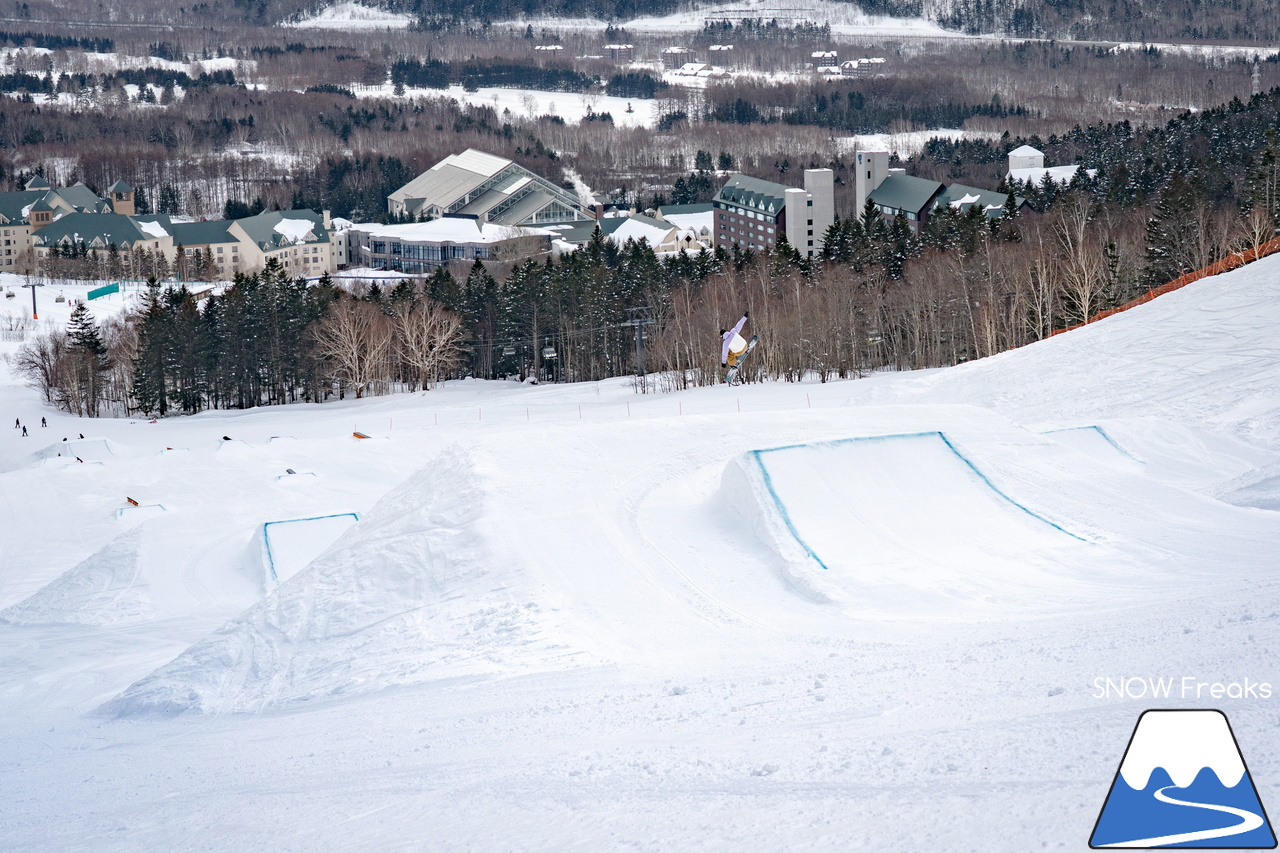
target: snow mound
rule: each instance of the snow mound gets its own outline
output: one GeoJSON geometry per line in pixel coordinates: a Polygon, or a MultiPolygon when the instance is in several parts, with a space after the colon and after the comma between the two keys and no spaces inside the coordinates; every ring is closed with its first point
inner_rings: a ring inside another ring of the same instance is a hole
{"type": "Polygon", "coordinates": [[[1083,426],[1049,430],[1042,433],[1067,446],[1101,461],[1109,463],[1117,463],[1131,467],[1140,467],[1141,463],[1126,450],[1104,429],[1097,425],[1083,426]]]}
{"type": "Polygon", "coordinates": [[[40,460],[56,460],[60,457],[72,462],[77,457],[85,462],[96,461],[104,461],[125,455],[118,444],[106,438],[87,438],[75,440],[55,442],[37,451],[33,456],[40,460]]]}
{"type": "Polygon", "coordinates": [[[1275,511],[1280,511],[1280,462],[1250,471],[1226,483],[1217,493],[1217,497],[1227,503],[1239,506],[1275,511]]]}
{"type": "Polygon", "coordinates": [[[547,638],[541,608],[531,599],[522,566],[493,556],[485,484],[469,454],[454,449],[386,495],[347,537],[254,607],[108,703],[103,709],[119,714],[154,712],[254,712],[298,702],[346,696],[448,677],[483,675],[559,666],[570,653],[547,638]]]}
{"type": "Polygon", "coordinates": [[[18,624],[72,623],[97,626],[144,619],[153,613],[148,585],[140,579],[140,555],[143,539],[143,528],[139,527],[121,535],[20,603],[0,612],[0,620],[18,624]]]}
{"type": "Polygon", "coordinates": [[[1070,551],[1073,547],[1088,548],[1079,536],[1000,491],[942,432],[928,432],[838,440],[750,451],[730,461],[722,477],[722,494],[762,542],[782,559],[791,582],[820,599],[845,603],[877,601],[889,605],[926,601],[945,606],[947,601],[999,599],[1002,591],[1048,579],[1028,567],[1027,554],[1070,551]]]}

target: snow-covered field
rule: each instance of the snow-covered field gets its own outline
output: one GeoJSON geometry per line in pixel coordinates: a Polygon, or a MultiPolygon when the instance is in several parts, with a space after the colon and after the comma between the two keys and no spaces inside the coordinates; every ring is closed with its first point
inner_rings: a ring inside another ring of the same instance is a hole
{"type": "Polygon", "coordinates": [[[842,150],[851,153],[857,150],[887,150],[904,159],[920,154],[927,142],[936,138],[954,141],[965,139],[996,139],[1000,135],[992,132],[974,131],[959,129],[936,129],[930,130],[875,134],[865,134],[842,137],[836,140],[842,150]]]}
{"type": "MultiPolygon", "coordinates": [[[[778,20],[782,25],[809,24],[830,24],[832,34],[848,36],[929,36],[964,37],[960,34],[944,30],[932,21],[926,19],[868,15],[855,5],[831,0],[789,0],[783,4],[776,0],[740,0],[726,3],[691,4],[689,9],[664,16],[642,16],[621,23],[628,31],[651,33],[683,33],[700,31],[708,20],[724,20],[761,19],[765,21],[778,20]]],[[[609,22],[590,18],[572,19],[535,16],[507,24],[524,28],[527,24],[554,29],[603,30],[609,22]]]]}
{"type": "MultiPolygon", "coordinates": [[[[657,101],[652,99],[616,97],[593,93],[584,94],[543,90],[494,87],[481,87],[470,93],[458,84],[445,90],[411,87],[405,88],[404,97],[415,98],[449,97],[460,103],[494,108],[501,118],[508,110],[515,118],[529,119],[547,115],[557,116],[569,123],[578,123],[590,112],[611,114],[615,127],[653,127],[659,119],[657,101]]],[[[389,84],[374,86],[352,84],[351,89],[358,97],[390,98],[394,96],[394,87],[389,84]]]]}
{"type": "MultiPolygon", "coordinates": [[[[956,368],[823,384],[782,384],[637,395],[628,380],[555,387],[461,381],[417,395],[147,420],[77,420],[48,408],[6,371],[0,375],[0,416],[20,418],[32,435],[0,426],[0,850],[762,850],[977,851],[1084,850],[1138,714],[1148,707],[1221,707],[1229,716],[1264,805],[1280,794],[1279,699],[1196,696],[1194,683],[1279,682],[1280,602],[1280,257],[1198,283],[1085,329],[956,368]],[[1158,699],[1099,697],[1095,678],[1189,677],[1193,693],[1158,699]],[[360,520],[276,527],[292,575],[273,585],[263,561],[265,524],[354,513],[360,520]]],[[[0,329],[30,304],[26,292],[0,306],[0,329]]],[[[69,310],[41,293],[41,317],[64,324],[69,310]]]]}
{"type": "Polygon", "coordinates": [[[342,30],[346,31],[363,30],[403,29],[409,26],[414,20],[411,15],[387,11],[353,2],[340,2],[328,7],[313,15],[302,18],[295,22],[284,24],[285,27],[342,30]]]}

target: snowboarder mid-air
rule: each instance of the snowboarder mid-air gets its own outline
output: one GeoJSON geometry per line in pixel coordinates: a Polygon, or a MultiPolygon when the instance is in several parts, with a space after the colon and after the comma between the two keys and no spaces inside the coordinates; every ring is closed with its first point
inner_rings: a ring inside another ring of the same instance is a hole
{"type": "Polygon", "coordinates": [[[756,344],[758,337],[753,335],[750,341],[744,339],[740,334],[749,317],[749,312],[744,312],[743,316],[731,330],[721,330],[722,346],[722,367],[728,368],[725,378],[725,382],[732,383],[736,377],[738,371],[740,359],[746,355],[756,344]]]}
{"type": "Polygon", "coordinates": [[[743,316],[731,330],[721,329],[720,334],[723,343],[722,350],[722,367],[733,367],[745,352],[747,348],[747,341],[739,334],[749,317],[749,312],[744,312],[743,316]]]}

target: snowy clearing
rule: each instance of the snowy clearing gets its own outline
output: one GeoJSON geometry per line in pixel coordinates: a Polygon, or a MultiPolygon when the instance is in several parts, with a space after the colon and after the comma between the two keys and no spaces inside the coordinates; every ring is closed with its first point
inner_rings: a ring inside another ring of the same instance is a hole
{"type": "Polygon", "coordinates": [[[415,21],[412,15],[390,12],[352,2],[342,2],[329,7],[314,15],[294,22],[283,24],[284,27],[344,30],[350,31],[357,30],[405,29],[415,21]]]}
{"type": "MultiPolygon", "coordinates": [[[[1280,257],[1271,257],[1068,334],[960,367],[820,384],[778,384],[637,395],[628,379],[566,386],[457,381],[427,393],[147,420],[80,420],[52,410],[2,367],[0,412],[29,426],[0,432],[0,758],[0,849],[211,850],[433,849],[973,850],[1084,849],[1136,718],[1145,707],[1206,707],[1208,696],[1099,698],[1094,679],[1136,676],[1279,683],[1280,365],[1280,257]],[[292,576],[268,583],[262,557],[267,523],[355,515],[360,519],[281,529],[292,576]]],[[[1264,804],[1280,794],[1274,699],[1221,698],[1264,804]]],[[[0,329],[20,324],[30,294],[0,303],[0,329]]],[[[70,306],[40,292],[42,322],[65,324],[70,306]]],[[[129,294],[89,305],[98,316],[122,309],[129,294]]],[[[22,333],[5,332],[0,352],[14,353],[22,333]]]]}
{"type": "MultiPolygon", "coordinates": [[[[462,104],[491,107],[502,117],[506,111],[521,119],[535,118],[545,115],[557,116],[569,123],[580,123],[589,112],[611,114],[615,127],[653,127],[659,119],[657,101],[652,99],[614,97],[595,93],[580,93],[493,87],[482,87],[471,93],[458,84],[446,90],[406,87],[403,98],[448,97],[462,104]]],[[[376,86],[352,85],[351,90],[360,97],[394,98],[394,87],[389,84],[376,86]]]]}
{"type": "MultiPolygon", "coordinates": [[[[771,0],[745,0],[736,2],[702,6],[664,16],[636,18],[616,24],[630,31],[652,33],[681,33],[701,31],[706,21],[751,19],[776,20],[785,25],[806,23],[830,25],[832,34],[850,36],[925,36],[966,37],[962,34],[945,30],[933,22],[922,18],[905,18],[869,15],[854,5],[830,0],[790,0],[785,5],[771,0]]],[[[609,22],[593,19],[573,19],[546,17],[529,17],[505,25],[523,28],[530,23],[536,28],[571,30],[603,30],[609,22]]]]}

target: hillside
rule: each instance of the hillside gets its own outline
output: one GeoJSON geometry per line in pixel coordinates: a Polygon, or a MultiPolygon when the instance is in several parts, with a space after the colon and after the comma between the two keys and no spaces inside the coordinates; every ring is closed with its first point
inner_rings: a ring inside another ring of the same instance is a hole
{"type": "MultiPolygon", "coordinates": [[[[1186,675],[1206,682],[1275,681],[1275,543],[1280,535],[1280,258],[1274,257],[1188,287],[1084,329],[954,368],[817,384],[772,384],[637,396],[627,379],[565,386],[461,381],[415,395],[139,421],[74,419],[46,407],[7,371],[0,375],[0,411],[27,424],[31,436],[0,429],[0,738],[0,848],[125,850],[447,849],[1023,849],[1085,846],[1137,715],[1151,699],[1099,698],[1094,679],[1186,675]],[[302,552],[288,573],[272,578],[264,524],[352,513],[360,520],[273,541],[302,552]]],[[[1280,760],[1265,740],[1274,722],[1268,701],[1222,700],[1264,802],[1275,797],[1280,760]]],[[[1205,707],[1193,696],[1161,700],[1160,707],[1205,707]]],[[[68,308],[55,302],[41,315],[63,324],[68,308]]]]}

